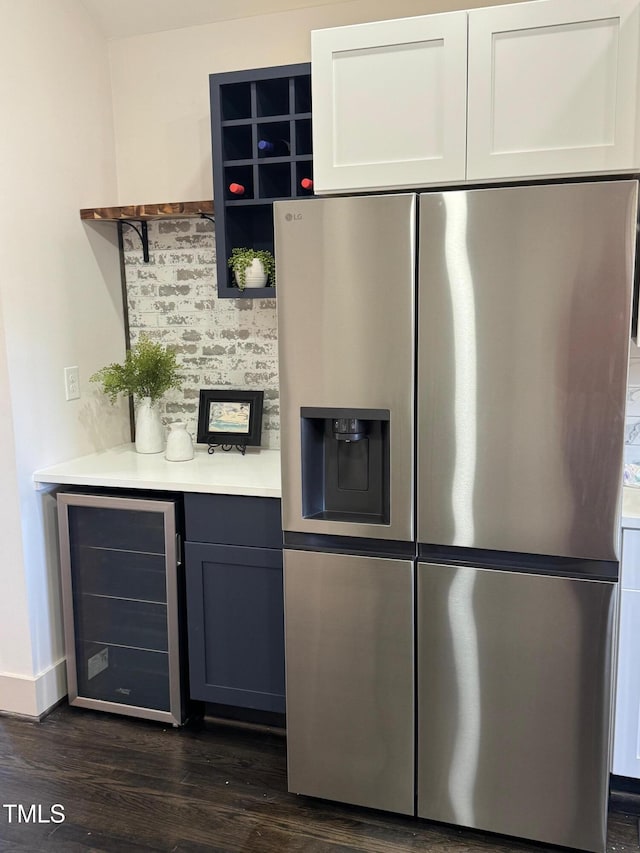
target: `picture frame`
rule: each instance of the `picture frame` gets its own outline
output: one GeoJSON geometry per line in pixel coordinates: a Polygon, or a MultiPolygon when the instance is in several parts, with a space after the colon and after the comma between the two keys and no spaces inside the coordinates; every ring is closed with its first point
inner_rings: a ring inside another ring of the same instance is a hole
{"type": "Polygon", "coordinates": [[[210,452],[218,445],[225,451],[235,447],[242,450],[248,446],[260,446],[261,440],[264,391],[241,391],[226,389],[200,389],[199,400],[197,442],[208,444],[210,452]]]}

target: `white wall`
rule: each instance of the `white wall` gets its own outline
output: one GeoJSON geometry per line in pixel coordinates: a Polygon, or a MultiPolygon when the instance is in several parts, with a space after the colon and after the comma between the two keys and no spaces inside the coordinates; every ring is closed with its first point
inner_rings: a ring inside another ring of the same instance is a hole
{"type": "Polygon", "coordinates": [[[2,559],[0,569],[0,709],[37,715],[61,696],[63,647],[59,603],[59,580],[52,526],[52,503],[33,490],[30,475],[37,468],[128,440],[126,407],[110,410],[89,385],[88,376],[104,364],[123,357],[124,341],[118,258],[113,226],[87,227],[80,222],[79,209],[116,196],[115,154],[107,46],[78,0],[0,0],[0,53],[3,71],[0,77],[0,113],[3,117],[0,139],[0,346],[0,478],[2,559]],[[68,403],[64,396],[63,367],[79,365],[82,399],[68,403]]]}
{"type": "MultiPolygon", "coordinates": [[[[495,5],[496,0],[354,0],[336,5],[327,5],[117,40],[110,43],[117,158],[119,204],[129,204],[211,199],[212,183],[208,75],[219,72],[310,61],[310,33],[312,29],[476,7],[495,5]]],[[[106,196],[94,205],[113,203],[106,196]]]]}
{"type": "Polygon", "coordinates": [[[0,565],[0,707],[2,707],[3,689],[3,673],[12,670],[22,673],[30,672],[32,667],[32,647],[30,633],[26,583],[24,573],[19,569],[23,564],[23,550],[20,536],[16,535],[20,528],[19,503],[17,499],[18,489],[9,377],[4,334],[2,304],[0,300],[0,400],[4,401],[0,409],[0,508],[0,539],[3,543],[2,558],[0,565]]]}

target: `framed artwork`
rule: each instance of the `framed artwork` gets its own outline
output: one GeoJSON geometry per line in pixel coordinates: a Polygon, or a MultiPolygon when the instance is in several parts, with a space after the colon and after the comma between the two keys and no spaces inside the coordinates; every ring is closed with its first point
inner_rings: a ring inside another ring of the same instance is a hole
{"type": "Polygon", "coordinates": [[[242,450],[247,446],[260,446],[262,425],[263,391],[242,391],[207,389],[200,389],[199,404],[197,442],[208,444],[211,453],[217,445],[224,450],[228,450],[235,446],[242,450]]]}

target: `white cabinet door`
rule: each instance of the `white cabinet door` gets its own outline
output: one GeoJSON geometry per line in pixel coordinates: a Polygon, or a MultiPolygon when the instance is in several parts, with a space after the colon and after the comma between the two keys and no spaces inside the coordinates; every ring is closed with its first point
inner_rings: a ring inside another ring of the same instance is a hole
{"type": "Polygon", "coordinates": [[[468,180],[578,173],[629,171],[639,166],[636,148],[637,78],[640,13],[637,0],[541,0],[469,11],[469,67],[467,176],[468,180]]]}
{"type": "Polygon", "coordinates": [[[617,775],[640,778],[640,530],[625,529],[623,533],[620,620],[613,761],[612,772],[617,775]]]}
{"type": "Polygon", "coordinates": [[[467,12],[456,12],[312,31],[312,73],[314,188],[319,193],[342,192],[351,190],[414,187],[434,183],[462,181],[465,176],[466,113],[466,56],[467,12]]]}

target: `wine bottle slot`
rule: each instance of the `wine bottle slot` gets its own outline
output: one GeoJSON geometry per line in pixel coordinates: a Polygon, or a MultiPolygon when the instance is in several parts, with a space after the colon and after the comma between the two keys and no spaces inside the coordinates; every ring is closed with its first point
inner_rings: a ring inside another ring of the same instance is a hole
{"type": "Polygon", "coordinates": [[[306,177],[301,179],[300,184],[301,187],[306,190],[309,190],[313,188],[313,180],[310,178],[306,177]]]}
{"type": "Polygon", "coordinates": [[[229,184],[228,188],[231,193],[235,195],[243,195],[245,191],[245,187],[241,184],[234,182],[229,184]]]}
{"type": "Polygon", "coordinates": [[[287,156],[290,152],[290,145],[289,141],[283,138],[281,138],[275,141],[271,141],[267,139],[259,139],[257,145],[259,151],[265,154],[269,154],[279,156],[287,156]]]}

